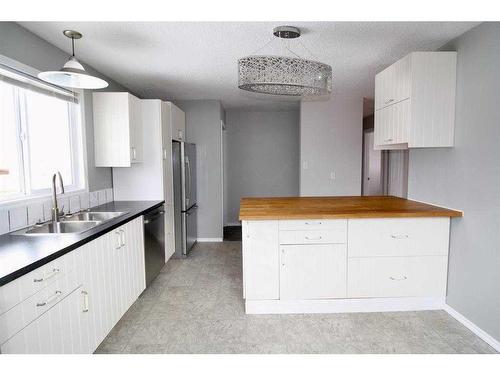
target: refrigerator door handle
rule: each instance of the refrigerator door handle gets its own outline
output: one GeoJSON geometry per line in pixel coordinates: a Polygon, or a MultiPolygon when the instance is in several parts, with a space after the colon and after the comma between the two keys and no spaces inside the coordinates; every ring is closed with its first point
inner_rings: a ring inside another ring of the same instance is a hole
{"type": "Polygon", "coordinates": [[[185,160],[187,168],[187,178],[188,176],[187,187],[188,191],[186,197],[186,207],[189,207],[190,203],[191,195],[191,168],[189,158],[186,154],[185,159],[185,160]]]}

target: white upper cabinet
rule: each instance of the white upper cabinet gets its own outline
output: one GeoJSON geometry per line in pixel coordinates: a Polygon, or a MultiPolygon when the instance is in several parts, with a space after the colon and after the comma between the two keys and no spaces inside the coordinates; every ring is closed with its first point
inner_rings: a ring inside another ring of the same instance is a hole
{"type": "Polygon", "coordinates": [[[180,141],[186,141],[186,128],[185,124],[186,122],[185,117],[185,113],[179,108],[172,103],[167,101],[166,105],[167,104],[170,110],[170,117],[172,133],[172,139],[180,141]]]}
{"type": "Polygon", "coordinates": [[[375,82],[375,149],[394,149],[436,147],[452,147],[454,138],[455,97],[456,79],[456,52],[413,52],[376,75],[375,82]]]}
{"type": "Polygon", "coordinates": [[[94,128],[95,162],[97,167],[129,167],[134,163],[138,163],[142,162],[143,149],[142,124],[142,119],[140,99],[126,92],[99,92],[93,94],[93,112],[94,128]]]}

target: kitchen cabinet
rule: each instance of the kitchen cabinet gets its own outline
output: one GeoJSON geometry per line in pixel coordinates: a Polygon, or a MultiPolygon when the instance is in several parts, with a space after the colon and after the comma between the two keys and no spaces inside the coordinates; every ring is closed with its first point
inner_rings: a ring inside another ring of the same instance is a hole
{"type": "Polygon", "coordinates": [[[403,58],[375,76],[375,139],[374,143],[376,149],[398,149],[432,147],[452,147],[454,139],[456,76],[456,66],[457,56],[456,52],[413,52],[403,58]]]}
{"type": "Polygon", "coordinates": [[[278,221],[251,221],[244,225],[242,234],[245,239],[243,243],[244,292],[246,299],[253,300],[275,300],[279,299],[280,286],[279,251],[278,221]]]}
{"type": "MultiPolygon", "coordinates": [[[[443,307],[446,295],[450,216],[437,217],[400,217],[394,218],[374,217],[368,218],[284,220],[242,220],[243,242],[243,293],[247,313],[289,313],[387,311],[438,309],[443,307]]],[[[376,210],[372,210],[369,215],[376,216],[376,210]]]]}
{"type": "Polygon", "coordinates": [[[136,164],[131,168],[113,168],[113,191],[115,200],[165,200],[165,262],[171,257],[175,250],[175,237],[173,214],[173,186],[172,153],[173,125],[182,121],[181,129],[185,130],[183,112],[173,104],[156,99],[140,100],[143,128],[142,139],[148,147],[144,149],[142,163],[136,164]]]}
{"type": "Polygon", "coordinates": [[[142,162],[143,154],[143,124],[140,99],[126,92],[94,92],[93,97],[94,144],[95,162],[97,167],[129,167],[133,164],[142,162]]]}
{"type": "Polygon", "coordinates": [[[35,270],[0,288],[0,293],[2,304],[6,301],[14,305],[4,309],[0,317],[0,349],[2,353],[92,353],[145,288],[144,243],[142,217],[139,217],[113,230],[57,259],[57,267],[51,261],[43,271],[35,270]],[[45,275],[47,285],[32,293],[31,284],[40,285],[32,281],[40,279],[39,275],[45,275]],[[23,296],[15,302],[10,296],[23,296]],[[55,273],[50,271],[54,269],[60,269],[55,273]],[[11,293],[15,290],[22,293],[11,293]],[[9,285],[15,283],[14,287],[9,285]]]}
{"type": "Polygon", "coordinates": [[[167,102],[166,104],[168,107],[170,113],[170,117],[172,133],[172,137],[171,139],[179,141],[186,141],[186,126],[185,113],[179,108],[171,102],[167,102]]]}
{"type": "Polygon", "coordinates": [[[345,244],[321,244],[307,245],[302,244],[298,245],[280,245],[280,299],[285,300],[297,300],[342,298],[346,298],[346,272],[347,248],[345,244]]]}

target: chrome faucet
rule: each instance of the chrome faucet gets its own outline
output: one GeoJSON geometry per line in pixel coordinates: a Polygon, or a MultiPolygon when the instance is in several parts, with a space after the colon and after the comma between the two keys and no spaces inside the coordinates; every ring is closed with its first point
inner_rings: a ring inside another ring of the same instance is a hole
{"type": "Polygon", "coordinates": [[[54,174],[52,178],[52,196],[53,202],[52,217],[52,221],[56,223],[60,221],[59,220],[60,215],[57,201],[56,180],[57,175],[59,178],[59,182],[61,190],[61,194],[65,193],[63,180],[60,172],[58,170],[57,174],[54,174]]]}

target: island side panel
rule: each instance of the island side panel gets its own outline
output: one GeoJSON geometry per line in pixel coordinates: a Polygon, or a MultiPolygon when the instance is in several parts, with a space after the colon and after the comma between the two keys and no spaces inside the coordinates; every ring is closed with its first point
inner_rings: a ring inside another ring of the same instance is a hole
{"type": "Polygon", "coordinates": [[[279,239],[278,220],[248,221],[243,220],[242,224],[243,238],[242,237],[244,298],[247,300],[279,300],[279,239]]]}

